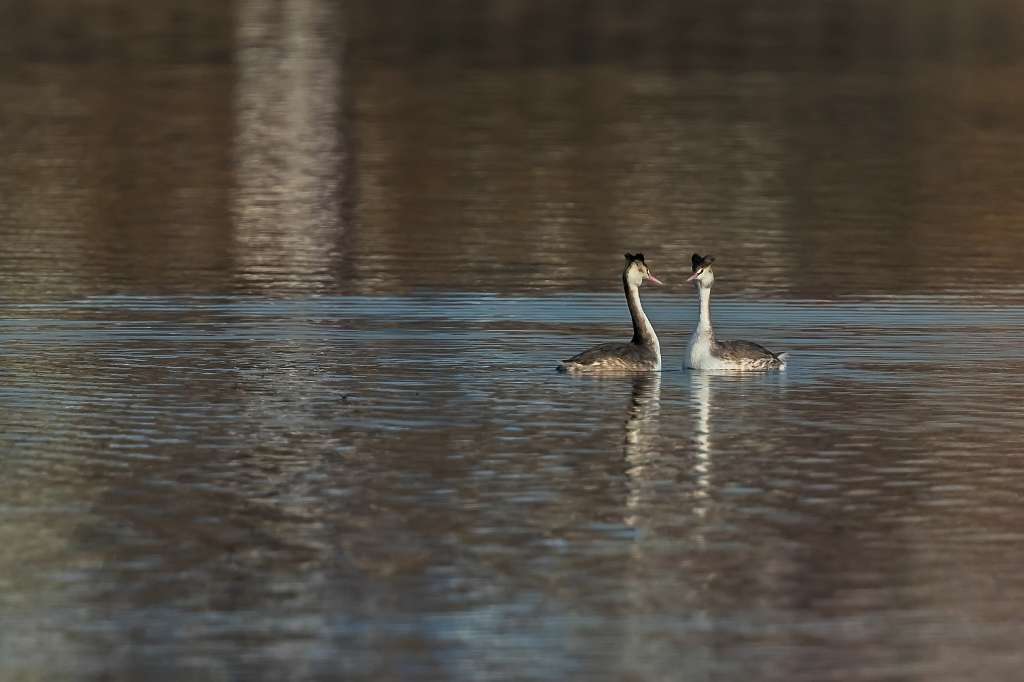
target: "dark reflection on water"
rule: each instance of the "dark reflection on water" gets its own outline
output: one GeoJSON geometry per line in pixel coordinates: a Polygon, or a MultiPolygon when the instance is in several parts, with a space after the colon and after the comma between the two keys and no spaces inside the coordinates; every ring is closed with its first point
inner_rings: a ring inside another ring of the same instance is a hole
{"type": "Polygon", "coordinates": [[[685,255],[698,247],[727,255],[736,292],[830,298],[838,295],[964,293],[1013,298],[1020,296],[1024,163],[1017,151],[1024,128],[1020,50],[1024,14],[1014,2],[797,3],[769,10],[752,3],[541,3],[512,0],[496,3],[345,3],[251,0],[173,9],[157,2],[94,15],[51,1],[19,4],[21,21],[0,28],[3,101],[0,223],[8,246],[0,256],[0,273],[19,296],[54,297],[133,290],[182,292],[286,290],[395,293],[419,288],[500,291],[604,290],[616,267],[608,258],[631,245],[655,256],[676,280],[685,270],[685,255]]]}
{"type": "Polygon", "coordinates": [[[1021,449],[1022,189],[1021,6],[1013,2],[798,2],[768,9],[756,3],[322,2],[315,0],[78,5],[50,0],[7,3],[11,21],[0,21],[0,584],[0,676],[16,679],[607,679],[916,680],[1015,679],[1019,667],[1021,449]],[[668,288],[644,295],[666,356],[662,376],[573,380],[552,371],[567,350],[629,334],[616,277],[623,250],[643,250],[668,288]],[[720,257],[714,316],[721,333],[793,352],[788,372],[750,377],[679,372],[695,311],[685,263],[695,248],[720,257]]]}

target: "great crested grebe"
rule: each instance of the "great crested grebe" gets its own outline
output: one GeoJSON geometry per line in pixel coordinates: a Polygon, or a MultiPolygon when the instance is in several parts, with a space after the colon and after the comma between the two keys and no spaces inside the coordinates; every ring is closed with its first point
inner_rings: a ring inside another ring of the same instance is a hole
{"type": "Polygon", "coordinates": [[[640,303],[639,287],[645,280],[661,285],[660,281],[652,275],[641,254],[625,253],[626,265],[621,275],[633,326],[633,338],[628,342],[616,342],[601,344],[561,362],[558,367],[558,371],[574,373],[609,371],[659,371],[661,367],[661,356],[659,340],[640,303]]]}
{"type": "Polygon", "coordinates": [[[776,354],[753,342],[739,340],[735,341],[716,341],[710,315],[710,295],[714,277],[711,265],[715,259],[711,256],[704,256],[694,253],[692,257],[692,274],[686,281],[695,281],[698,292],[700,309],[698,325],[689,341],[684,366],[691,369],[710,370],[758,370],[785,369],[787,353],[776,354]]]}

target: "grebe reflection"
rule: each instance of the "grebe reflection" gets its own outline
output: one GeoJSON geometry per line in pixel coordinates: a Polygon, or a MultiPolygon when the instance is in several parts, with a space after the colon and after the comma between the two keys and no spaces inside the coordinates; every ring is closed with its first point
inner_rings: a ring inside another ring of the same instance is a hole
{"type": "Polygon", "coordinates": [[[694,475],[695,481],[694,501],[695,499],[694,511],[696,515],[702,518],[706,515],[710,501],[711,478],[712,474],[710,409],[711,405],[711,385],[712,375],[708,373],[695,373],[690,375],[692,379],[693,389],[692,395],[697,408],[694,430],[695,453],[694,475]]]}
{"type": "Polygon", "coordinates": [[[625,522],[630,526],[636,525],[637,520],[635,512],[642,502],[645,496],[644,492],[647,487],[657,485],[657,459],[659,455],[657,440],[660,409],[661,374],[650,374],[635,377],[625,422],[624,452],[628,479],[628,489],[625,522]]]}

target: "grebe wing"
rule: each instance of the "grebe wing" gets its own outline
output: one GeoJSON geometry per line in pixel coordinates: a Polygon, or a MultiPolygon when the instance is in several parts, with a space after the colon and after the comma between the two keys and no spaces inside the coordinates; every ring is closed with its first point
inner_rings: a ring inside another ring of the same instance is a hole
{"type": "Polygon", "coordinates": [[[723,341],[715,343],[712,352],[723,360],[730,362],[738,362],[769,359],[780,359],[779,355],[772,352],[757,343],[741,340],[723,341]]]}
{"type": "Polygon", "coordinates": [[[588,365],[609,360],[618,359],[626,359],[631,357],[631,352],[639,349],[634,344],[626,342],[610,342],[597,345],[578,354],[564,361],[566,363],[571,363],[584,365],[588,365]]]}
{"type": "Polygon", "coordinates": [[[631,370],[652,369],[658,360],[649,350],[630,342],[612,342],[598,345],[562,362],[560,367],[564,370],[575,368],[582,370],[631,370]]]}

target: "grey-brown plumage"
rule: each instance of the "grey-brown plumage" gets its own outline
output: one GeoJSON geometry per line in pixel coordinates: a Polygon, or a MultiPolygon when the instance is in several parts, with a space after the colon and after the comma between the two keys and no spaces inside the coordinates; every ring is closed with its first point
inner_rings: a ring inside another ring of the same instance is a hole
{"type": "Polygon", "coordinates": [[[784,360],[781,356],[786,354],[777,354],[756,343],[742,340],[722,341],[715,340],[711,347],[711,353],[725,362],[738,364],[743,363],[762,362],[783,364],[784,360]]]}
{"type": "Polygon", "coordinates": [[[633,325],[633,336],[630,341],[604,343],[584,351],[560,363],[558,367],[559,371],[572,373],[589,372],[618,372],[657,371],[661,369],[660,344],[652,326],[640,304],[639,287],[645,281],[661,284],[650,272],[642,254],[627,254],[625,267],[622,276],[623,285],[633,325]]]}
{"type": "Polygon", "coordinates": [[[660,369],[660,355],[649,348],[631,341],[629,342],[612,342],[600,344],[561,362],[558,369],[564,372],[576,372],[601,370],[614,371],[655,371],[660,369]]]}

